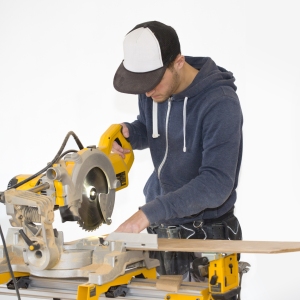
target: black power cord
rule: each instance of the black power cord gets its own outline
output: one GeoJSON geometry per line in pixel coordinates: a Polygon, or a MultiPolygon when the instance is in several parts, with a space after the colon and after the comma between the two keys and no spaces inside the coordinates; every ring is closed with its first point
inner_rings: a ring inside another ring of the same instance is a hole
{"type": "Polygon", "coordinates": [[[57,162],[67,154],[70,153],[76,153],[79,151],[71,149],[69,150],[68,150],[64,152],[60,155],[56,161],[57,162]]]}
{"type": "Polygon", "coordinates": [[[7,260],[7,264],[14,284],[18,299],[18,300],[22,300],[21,299],[17,282],[12,269],[9,256],[8,253],[7,248],[4,237],[2,229],[0,224],[0,233],[3,245],[4,252],[7,260]]]}
{"type": "Polygon", "coordinates": [[[35,178],[41,174],[43,173],[63,156],[68,153],[71,152],[76,152],[76,150],[69,150],[63,153],[62,152],[70,136],[72,135],[76,142],[80,150],[82,150],[84,147],[77,136],[73,131],[70,131],[66,136],[59,150],[53,160],[49,163],[48,163],[46,167],[29,177],[22,181],[14,185],[9,187],[8,189],[16,188],[22,185],[35,178]]]}

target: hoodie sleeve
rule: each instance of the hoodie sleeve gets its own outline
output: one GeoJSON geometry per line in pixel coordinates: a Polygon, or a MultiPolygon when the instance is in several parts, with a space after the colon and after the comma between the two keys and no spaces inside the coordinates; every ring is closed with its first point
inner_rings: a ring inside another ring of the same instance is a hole
{"type": "Polygon", "coordinates": [[[202,157],[202,162],[199,168],[197,176],[175,191],[160,196],[146,204],[141,208],[151,223],[163,223],[163,221],[178,218],[184,218],[211,208],[216,208],[222,205],[229,197],[235,189],[237,184],[236,173],[241,158],[242,140],[242,114],[238,99],[224,96],[215,101],[207,111],[201,124],[202,140],[203,150],[198,152],[202,157]]]}

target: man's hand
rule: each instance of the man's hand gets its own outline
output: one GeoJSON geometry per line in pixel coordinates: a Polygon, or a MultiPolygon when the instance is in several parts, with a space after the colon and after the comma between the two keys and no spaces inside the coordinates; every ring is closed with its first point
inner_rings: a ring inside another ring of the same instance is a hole
{"type": "MultiPolygon", "coordinates": [[[[114,140],[112,147],[112,152],[119,154],[123,159],[125,158],[125,154],[129,153],[131,151],[128,149],[123,148],[115,141],[114,140]]],[[[128,138],[129,136],[129,131],[127,126],[123,123],[122,124],[122,133],[125,138],[128,138]]]]}
{"type": "Polygon", "coordinates": [[[146,216],[141,209],[133,215],[123,223],[115,230],[116,232],[133,233],[138,233],[140,232],[149,226],[150,224],[146,216]]]}

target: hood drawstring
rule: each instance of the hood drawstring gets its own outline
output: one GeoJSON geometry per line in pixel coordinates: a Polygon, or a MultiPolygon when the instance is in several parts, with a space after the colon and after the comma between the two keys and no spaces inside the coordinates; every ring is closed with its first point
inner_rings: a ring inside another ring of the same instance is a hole
{"type": "Polygon", "coordinates": [[[153,100],[152,115],[152,119],[153,127],[152,138],[158,138],[160,136],[158,132],[158,103],[154,101],[153,100]]]}
{"type": "MultiPolygon", "coordinates": [[[[152,138],[157,138],[161,135],[158,132],[158,103],[154,101],[153,100],[152,117],[152,122],[153,126],[152,131],[152,138]]],[[[183,110],[183,148],[183,152],[186,152],[186,109],[188,98],[189,97],[185,97],[184,99],[183,110]]]]}
{"type": "Polygon", "coordinates": [[[186,97],[184,98],[183,113],[183,136],[184,140],[183,147],[183,152],[186,152],[186,108],[188,97],[186,97]]]}

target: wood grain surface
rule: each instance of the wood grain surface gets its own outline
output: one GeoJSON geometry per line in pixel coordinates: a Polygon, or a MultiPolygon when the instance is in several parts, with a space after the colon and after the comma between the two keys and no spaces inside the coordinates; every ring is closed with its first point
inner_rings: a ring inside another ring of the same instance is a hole
{"type": "MultiPolygon", "coordinates": [[[[260,253],[271,254],[282,253],[295,252],[300,251],[300,242],[291,242],[269,241],[245,241],[223,240],[216,240],[176,239],[166,239],[158,238],[158,249],[149,249],[145,248],[145,250],[158,251],[168,251],[191,252],[207,252],[214,253],[212,252],[223,253],[260,253]]],[[[126,248],[133,250],[136,248],[130,248],[126,248]]]]}

